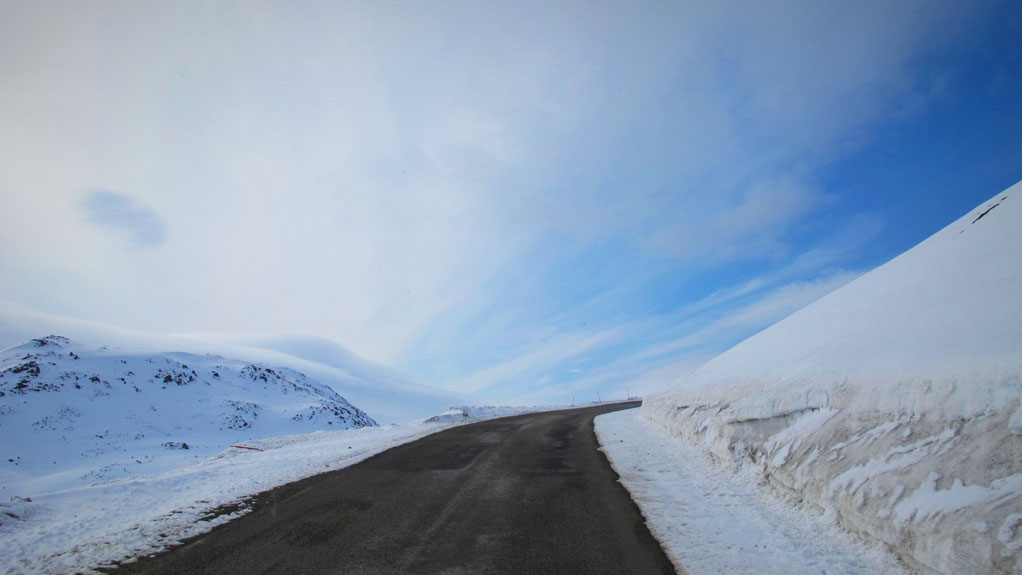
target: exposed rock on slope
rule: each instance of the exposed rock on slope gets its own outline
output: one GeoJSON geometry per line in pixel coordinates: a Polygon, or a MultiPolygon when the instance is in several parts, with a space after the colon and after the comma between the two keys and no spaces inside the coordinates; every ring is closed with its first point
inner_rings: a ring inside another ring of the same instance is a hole
{"type": "Polygon", "coordinates": [[[27,495],[140,472],[154,472],[218,452],[233,443],[269,436],[377,425],[373,419],[327,387],[294,370],[242,362],[221,357],[174,353],[149,355],[125,354],[106,348],[89,348],[59,336],[48,336],[0,353],[0,496],[27,495]]]}

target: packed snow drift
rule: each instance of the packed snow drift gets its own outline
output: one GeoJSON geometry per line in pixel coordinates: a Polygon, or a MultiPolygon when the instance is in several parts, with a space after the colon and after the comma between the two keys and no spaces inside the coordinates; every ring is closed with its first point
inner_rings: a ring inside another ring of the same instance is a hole
{"type": "Polygon", "coordinates": [[[294,370],[212,356],[180,353],[134,354],[103,347],[92,348],[59,336],[49,336],[0,352],[0,501],[79,486],[92,482],[160,471],[213,455],[234,444],[272,436],[377,425],[371,417],[326,386],[294,370]]]}
{"type": "Polygon", "coordinates": [[[712,360],[676,386],[645,398],[642,414],[673,433],[700,446],[722,464],[750,466],[775,487],[802,504],[832,516],[842,527],[888,544],[909,567],[924,572],[985,573],[1022,572],[1022,256],[1022,182],[1000,194],[904,254],[812,304],[712,360]]]}
{"type": "Polygon", "coordinates": [[[599,415],[594,426],[603,451],[641,511],[650,530],[659,541],[679,572],[692,575],[745,574],[766,575],[831,574],[906,575],[896,558],[878,543],[866,544],[822,517],[803,512],[786,504],[758,482],[753,472],[733,474],[714,465],[707,455],[681,438],[670,435],[640,415],[638,408],[599,415]]]}

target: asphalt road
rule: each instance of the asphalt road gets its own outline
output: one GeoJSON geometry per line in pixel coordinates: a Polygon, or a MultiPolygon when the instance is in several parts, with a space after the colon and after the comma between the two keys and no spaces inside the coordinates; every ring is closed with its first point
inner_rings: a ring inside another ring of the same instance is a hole
{"type": "Polygon", "coordinates": [[[599,414],[639,405],[635,403],[524,415],[454,428],[387,451],[354,466],[286,485],[258,496],[254,511],[168,552],[117,569],[116,573],[379,573],[514,574],[601,573],[616,574],[675,573],[673,566],[647,529],[638,510],[598,447],[591,420],[599,414]]]}

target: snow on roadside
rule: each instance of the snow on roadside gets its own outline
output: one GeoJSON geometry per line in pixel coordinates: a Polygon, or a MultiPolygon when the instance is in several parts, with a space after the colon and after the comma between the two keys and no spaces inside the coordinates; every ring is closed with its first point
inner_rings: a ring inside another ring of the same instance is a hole
{"type": "Polygon", "coordinates": [[[272,437],[243,444],[260,450],[231,448],[211,458],[158,474],[108,481],[32,497],[30,502],[16,497],[10,503],[0,503],[0,573],[58,573],[87,571],[163,550],[186,538],[198,535],[247,512],[246,497],[320,473],[345,468],[388,449],[455,426],[525,412],[520,408],[490,408],[478,410],[464,407],[474,416],[429,423],[424,420],[382,427],[316,432],[309,434],[272,437]],[[216,517],[215,509],[236,504],[237,511],[216,517]]]}
{"type": "Polygon", "coordinates": [[[781,501],[751,481],[715,467],[701,451],[670,435],[641,416],[637,408],[598,416],[595,421],[595,429],[603,450],[645,517],[647,524],[678,568],[692,575],[726,573],[786,574],[795,573],[904,573],[894,557],[877,546],[865,546],[821,517],[806,514],[781,501]]]}
{"type": "Polygon", "coordinates": [[[672,387],[643,398],[642,414],[656,425],[727,466],[742,468],[773,488],[797,498],[805,506],[833,516],[840,527],[888,545],[908,567],[923,573],[1022,573],[1022,252],[1022,182],[999,194],[913,248],[716,357],[672,387]]]}

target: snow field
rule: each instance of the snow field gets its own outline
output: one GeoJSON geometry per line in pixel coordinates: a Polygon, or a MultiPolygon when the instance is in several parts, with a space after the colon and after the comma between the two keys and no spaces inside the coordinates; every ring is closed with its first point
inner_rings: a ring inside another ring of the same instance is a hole
{"type": "Polygon", "coordinates": [[[372,418],[325,385],[291,369],[239,361],[218,356],[176,353],[142,354],[86,345],[58,336],[49,336],[0,352],[0,501],[78,487],[97,481],[165,471],[191,461],[204,460],[232,444],[265,437],[377,425],[372,418]]]}
{"type": "Polygon", "coordinates": [[[1022,573],[1022,272],[1022,184],[1015,185],[904,254],[803,309],[712,360],[676,386],[646,398],[641,411],[653,424],[721,463],[761,480],[805,507],[820,512],[848,530],[887,544],[911,569],[924,573],[1022,573]]]}
{"type": "Polygon", "coordinates": [[[659,428],[641,416],[637,410],[625,410],[596,417],[595,429],[601,446],[646,519],[647,524],[678,568],[692,575],[727,573],[785,574],[840,573],[896,574],[904,572],[892,555],[876,545],[866,546],[821,517],[807,515],[776,499],[775,495],[755,483],[755,478],[738,476],[716,466],[703,452],[659,428]]]}
{"type": "Polygon", "coordinates": [[[0,572],[24,574],[86,572],[121,561],[132,562],[132,558],[159,552],[187,538],[198,535],[247,512],[246,497],[320,473],[345,468],[388,449],[461,424],[521,413],[520,409],[485,408],[483,415],[434,424],[420,420],[404,424],[266,438],[243,444],[263,451],[230,448],[211,458],[158,474],[108,481],[31,497],[31,502],[18,498],[8,503],[0,503],[0,538],[4,551],[0,555],[0,572]],[[214,509],[237,505],[236,511],[214,518],[214,509]]]}

